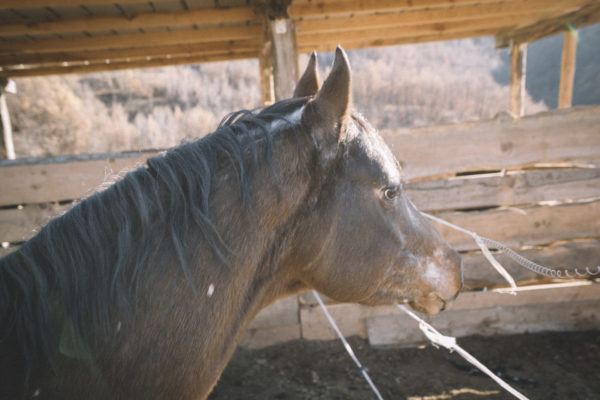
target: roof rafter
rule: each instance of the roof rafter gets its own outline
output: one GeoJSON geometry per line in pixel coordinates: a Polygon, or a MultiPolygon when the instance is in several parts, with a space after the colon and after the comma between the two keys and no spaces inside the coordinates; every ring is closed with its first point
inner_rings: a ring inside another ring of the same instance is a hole
{"type": "Polygon", "coordinates": [[[594,0],[577,10],[566,15],[558,16],[549,20],[514,29],[508,29],[496,35],[496,47],[501,48],[509,46],[513,43],[520,43],[529,42],[553,35],[572,28],[578,29],[584,26],[600,22],[600,1],[594,0]]]}

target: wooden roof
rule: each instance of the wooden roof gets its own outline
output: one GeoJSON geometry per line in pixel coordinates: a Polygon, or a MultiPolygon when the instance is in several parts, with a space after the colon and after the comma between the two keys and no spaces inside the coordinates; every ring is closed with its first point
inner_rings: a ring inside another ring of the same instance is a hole
{"type": "MultiPolygon", "coordinates": [[[[253,58],[258,56],[263,35],[263,24],[270,5],[287,1],[219,0],[1,0],[0,5],[0,76],[16,77],[196,63],[208,61],[253,58]]],[[[499,47],[533,40],[559,32],[570,26],[575,28],[600,21],[600,0],[294,0],[286,10],[296,25],[298,52],[329,51],[339,44],[349,49],[495,35],[499,47]]]]}

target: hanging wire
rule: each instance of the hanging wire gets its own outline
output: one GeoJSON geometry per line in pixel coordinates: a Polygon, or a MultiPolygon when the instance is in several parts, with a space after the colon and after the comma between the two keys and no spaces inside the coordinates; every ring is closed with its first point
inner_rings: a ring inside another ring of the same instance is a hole
{"type": "Polygon", "coordinates": [[[425,217],[469,235],[473,238],[482,251],[484,255],[488,260],[507,281],[513,290],[517,288],[515,283],[508,273],[493,256],[489,251],[489,247],[502,251],[511,259],[520,265],[538,274],[552,278],[571,278],[593,276],[600,274],[600,265],[596,267],[596,272],[588,267],[585,268],[585,273],[581,273],[577,268],[573,269],[573,276],[568,269],[557,269],[543,266],[532,261],[522,256],[502,243],[485,237],[480,236],[476,233],[465,229],[439,218],[422,212],[425,217]]]}
{"type": "Polygon", "coordinates": [[[474,357],[456,343],[456,338],[443,335],[434,328],[403,305],[397,305],[397,307],[419,323],[419,327],[425,335],[434,345],[438,345],[444,347],[450,351],[455,351],[466,360],[490,377],[503,388],[517,398],[521,400],[528,400],[528,398],[523,395],[497,376],[474,357]]]}
{"type": "Polygon", "coordinates": [[[378,400],[383,400],[383,398],[375,385],[368,374],[367,369],[360,362],[356,356],[350,345],[342,334],[334,320],[328,311],[321,298],[317,291],[313,290],[312,292],[322,309],[329,322],[342,342],[346,350],[364,377],[375,394],[378,400]]]}

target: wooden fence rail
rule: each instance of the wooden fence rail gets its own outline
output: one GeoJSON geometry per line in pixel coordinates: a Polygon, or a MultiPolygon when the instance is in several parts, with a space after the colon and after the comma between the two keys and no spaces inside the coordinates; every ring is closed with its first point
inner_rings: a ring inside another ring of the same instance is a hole
{"type": "MultiPolygon", "coordinates": [[[[557,267],[594,267],[600,263],[600,107],[580,107],[547,112],[518,119],[506,118],[441,126],[383,131],[382,135],[403,166],[407,194],[421,210],[435,214],[453,223],[511,246],[536,263],[557,267]]],[[[472,290],[488,289],[505,285],[503,279],[492,270],[471,238],[444,226],[438,227],[450,244],[462,253],[465,279],[465,292],[449,313],[435,318],[433,322],[448,327],[450,333],[473,333],[477,329],[492,333],[544,329],[562,329],[566,327],[600,328],[600,314],[589,307],[600,310],[600,284],[558,290],[547,289],[518,296],[517,302],[472,290]],[[536,321],[536,313],[542,319],[560,312],[570,313],[551,322],[536,321]],[[456,318],[467,327],[461,330],[451,325],[452,318],[456,318]],[[494,300],[503,305],[503,312],[491,306],[494,300]],[[497,321],[487,326],[481,322],[487,319],[497,321]],[[541,298],[553,300],[547,304],[539,302],[541,298]]],[[[115,174],[139,166],[159,151],[59,157],[48,159],[0,161],[0,256],[9,253],[30,237],[53,216],[66,211],[71,202],[93,193],[115,174]]],[[[302,337],[317,339],[333,338],[309,295],[301,295],[278,303],[262,311],[252,325],[242,344],[251,347],[258,347],[280,341],[302,337]]],[[[333,311],[341,320],[342,332],[367,336],[373,344],[413,343],[417,336],[410,323],[391,308],[368,309],[358,305],[333,305],[333,311]]],[[[552,281],[522,268],[502,254],[497,257],[519,284],[547,284],[552,281]]]]}

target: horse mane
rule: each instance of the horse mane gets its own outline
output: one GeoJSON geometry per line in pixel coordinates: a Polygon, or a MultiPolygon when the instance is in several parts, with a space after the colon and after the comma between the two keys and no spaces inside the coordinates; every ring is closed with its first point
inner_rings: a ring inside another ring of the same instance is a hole
{"type": "Polygon", "coordinates": [[[285,130],[298,131],[292,122],[275,125],[274,121],[281,120],[304,105],[307,98],[283,101],[254,112],[243,110],[231,114],[224,119],[216,131],[198,140],[178,146],[161,155],[148,159],[145,165],[129,173],[108,188],[79,202],[63,215],[53,219],[18,250],[0,259],[0,327],[0,344],[10,334],[22,341],[26,371],[30,370],[34,363],[44,358],[53,366],[56,360],[61,326],[56,326],[57,316],[69,322],[86,343],[115,329],[109,325],[115,316],[130,315],[135,308],[137,290],[147,263],[161,259],[166,254],[175,254],[181,273],[193,288],[188,261],[192,246],[185,246],[194,227],[194,243],[205,242],[225,265],[229,250],[212,221],[209,211],[209,200],[216,187],[215,175],[228,168],[236,171],[242,204],[249,204],[248,182],[259,162],[267,163],[272,172],[271,155],[274,135],[285,130]]]}

